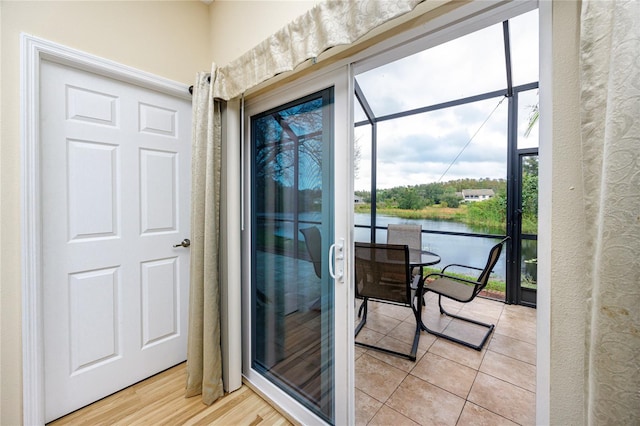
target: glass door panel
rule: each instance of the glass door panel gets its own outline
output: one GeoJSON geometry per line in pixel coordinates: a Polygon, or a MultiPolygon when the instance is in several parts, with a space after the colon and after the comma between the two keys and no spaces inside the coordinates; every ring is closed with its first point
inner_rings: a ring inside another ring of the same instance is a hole
{"type": "Polygon", "coordinates": [[[323,419],[330,421],[333,417],[333,402],[334,397],[332,352],[333,354],[333,281],[329,276],[327,268],[329,246],[333,238],[333,230],[331,206],[332,180],[326,169],[332,146],[333,89],[329,88],[251,117],[253,170],[252,181],[253,195],[252,210],[252,283],[251,290],[253,310],[252,331],[252,367],[273,383],[323,419]]]}
{"type": "Polygon", "coordinates": [[[520,185],[519,213],[520,218],[519,247],[520,271],[519,278],[520,286],[518,303],[532,306],[536,306],[537,276],[537,248],[538,206],[538,160],[537,149],[522,152],[519,157],[520,185]]]}

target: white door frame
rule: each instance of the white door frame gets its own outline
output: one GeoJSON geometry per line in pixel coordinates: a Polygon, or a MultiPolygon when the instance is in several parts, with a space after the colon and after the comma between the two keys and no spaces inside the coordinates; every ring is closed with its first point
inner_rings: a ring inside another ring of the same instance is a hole
{"type": "Polygon", "coordinates": [[[42,60],[54,62],[153,90],[190,101],[187,85],[166,79],[42,39],[21,33],[21,155],[22,259],[22,306],[23,424],[35,425],[44,424],[45,415],[44,372],[44,337],[42,295],[42,257],[41,244],[42,238],[40,168],[40,65],[42,60]]]}

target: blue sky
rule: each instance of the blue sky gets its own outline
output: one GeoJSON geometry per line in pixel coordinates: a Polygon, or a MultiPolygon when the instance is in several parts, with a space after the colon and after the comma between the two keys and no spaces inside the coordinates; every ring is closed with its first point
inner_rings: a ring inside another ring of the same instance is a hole
{"type": "MultiPolygon", "coordinates": [[[[382,188],[419,184],[463,178],[506,178],[506,132],[507,100],[500,103],[502,97],[405,118],[378,123],[378,139],[377,187],[382,188]],[[462,150],[460,157],[452,163],[462,150]]],[[[499,24],[359,75],[356,78],[376,115],[383,115],[461,98],[504,88],[506,84],[502,38],[502,25],[499,24]]],[[[510,20],[514,85],[538,81],[537,31],[537,10],[510,20]]],[[[355,183],[355,190],[368,190],[370,186],[370,129],[364,126],[355,129],[356,145],[360,147],[360,160],[355,183]]],[[[527,139],[523,136],[532,106],[537,103],[537,91],[534,90],[521,97],[519,104],[519,147],[536,146],[538,136],[536,128],[527,139]]],[[[356,121],[363,120],[360,110],[356,107],[356,121]]]]}

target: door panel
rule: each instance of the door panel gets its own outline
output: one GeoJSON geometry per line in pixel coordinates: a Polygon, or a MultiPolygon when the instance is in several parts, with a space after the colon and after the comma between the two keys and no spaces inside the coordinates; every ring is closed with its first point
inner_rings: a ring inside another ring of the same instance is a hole
{"type": "Polygon", "coordinates": [[[101,270],[75,273],[70,274],[69,281],[69,289],[70,301],[69,305],[71,375],[78,374],[95,364],[108,362],[121,354],[118,335],[121,331],[119,326],[120,308],[118,301],[118,295],[121,281],[119,268],[109,268],[101,270]],[[102,301],[99,305],[92,304],[96,300],[102,301]]]}
{"type": "Polygon", "coordinates": [[[70,139],[67,143],[68,158],[67,163],[67,169],[69,178],[68,185],[69,239],[74,240],[100,238],[118,235],[119,221],[117,214],[117,194],[116,190],[117,162],[117,145],[70,139]]]}
{"type": "Polygon", "coordinates": [[[350,166],[348,136],[337,131],[348,131],[346,108],[346,74],[344,70],[326,78],[321,78],[248,104],[246,110],[250,159],[247,191],[250,209],[247,213],[249,226],[245,233],[246,248],[244,260],[250,266],[243,280],[248,298],[243,302],[246,313],[245,344],[252,349],[245,356],[245,377],[303,424],[323,423],[346,424],[352,397],[352,345],[353,328],[349,324],[349,277],[335,280],[329,272],[348,269],[338,250],[329,250],[336,241],[350,241],[349,222],[351,207],[350,182],[343,179],[351,171],[336,169],[350,166]]]}
{"type": "Polygon", "coordinates": [[[141,167],[140,173],[141,177],[140,200],[141,208],[142,234],[147,235],[160,232],[176,232],[177,220],[176,201],[179,181],[175,171],[179,171],[177,153],[157,151],[146,149],[140,149],[141,167]]]}
{"type": "Polygon", "coordinates": [[[185,360],[189,269],[188,249],[172,247],[189,235],[190,157],[190,102],[58,64],[43,61],[41,71],[41,153],[43,228],[43,278],[45,389],[45,420],[52,420],[185,360]]]}
{"type": "Polygon", "coordinates": [[[178,295],[179,290],[177,276],[178,264],[175,258],[141,262],[141,275],[142,345],[143,349],[170,339],[179,337],[180,333],[177,308],[179,300],[178,295]]]}
{"type": "Polygon", "coordinates": [[[333,102],[333,87],[251,118],[254,198],[252,203],[253,257],[252,303],[254,307],[252,367],[320,415],[328,419],[333,418],[333,374],[330,354],[333,350],[333,340],[328,337],[333,327],[333,283],[326,271],[328,247],[333,239],[331,216],[324,207],[332,196],[333,178],[327,175],[323,180],[325,150],[331,152],[332,136],[324,124],[332,120],[333,102]],[[310,251],[302,241],[301,230],[316,229],[318,238],[308,240],[310,251]],[[314,273],[312,255],[318,255],[320,263],[320,274],[314,273]]]}

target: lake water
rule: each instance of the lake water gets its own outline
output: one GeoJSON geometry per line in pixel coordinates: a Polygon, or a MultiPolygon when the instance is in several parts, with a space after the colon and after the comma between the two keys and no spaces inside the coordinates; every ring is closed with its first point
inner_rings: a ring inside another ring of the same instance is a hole
{"type": "MultiPolygon", "coordinates": [[[[441,263],[435,266],[439,268],[454,263],[484,268],[490,249],[501,239],[423,233],[422,238],[422,249],[438,254],[441,258],[441,263]]],[[[427,230],[466,233],[473,233],[478,231],[472,229],[464,223],[423,219],[415,220],[382,215],[377,215],[378,226],[385,227],[390,223],[421,224],[423,231],[427,230]]],[[[355,225],[363,225],[367,227],[356,227],[354,233],[355,241],[364,242],[370,242],[370,214],[354,213],[354,221],[355,225]]],[[[293,235],[293,218],[286,215],[277,215],[275,234],[290,239],[293,235]]],[[[302,213],[299,217],[301,229],[314,223],[320,223],[320,213],[302,213]]],[[[494,271],[494,277],[503,279],[506,275],[506,257],[504,249],[494,271]]],[[[386,242],[386,229],[377,229],[376,234],[376,242],[386,242]]],[[[298,240],[304,241],[302,235],[298,232],[298,240]]]]}
{"type": "MultiPolygon", "coordinates": [[[[422,249],[438,254],[441,258],[441,263],[435,267],[443,267],[449,264],[455,263],[484,268],[490,250],[500,239],[496,239],[462,236],[436,234],[422,233],[422,249]]],[[[402,224],[421,224],[423,230],[469,233],[477,232],[463,223],[448,221],[440,221],[424,219],[404,219],[391,216],[377,215],[377,225],[384,227],[391,223],[402,224]]],[[[370,214],[355,213],[354,218],[355,225],[364,225],[368,228],[356,227],[354,233],[355,241],[366,242],[370,241],[370,214]]],[[[503,246],[503,251],[499,260],[494,269],[494,277],[504,279],[506,272],[505,251],[503,246]]],[[[376,242],[386,242],[386,229],[377,229],[376,234],[376,242]]]]}

